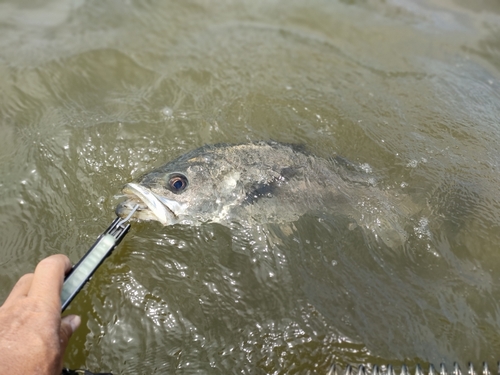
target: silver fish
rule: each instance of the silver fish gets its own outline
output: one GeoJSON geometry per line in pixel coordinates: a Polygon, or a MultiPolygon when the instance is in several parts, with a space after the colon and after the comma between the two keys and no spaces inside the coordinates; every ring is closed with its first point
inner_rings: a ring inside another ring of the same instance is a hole
{"type": "Polygon", "coordinates": [[[371,230],[386,242],[404,242],[406,235],[399,222],[405,211],[396,208],[394,199],[375,186],[373,176],[357,166],[339,157],[328,159],[315,156],[297,146],[273,142],[257,142],[235,145],[226,144],[208,145],[191,151],[127,184],[122,191],[129,198],[117,206],[116,214],[125,217],[132,207],[139,203],[140,208],[132,217],[141,220],[156,220],[164,225],[215,222],[227,225],[233,222],[281,223],[294,221],[306,213],[338,213],[346,215],[356,223],[371,230]]]}

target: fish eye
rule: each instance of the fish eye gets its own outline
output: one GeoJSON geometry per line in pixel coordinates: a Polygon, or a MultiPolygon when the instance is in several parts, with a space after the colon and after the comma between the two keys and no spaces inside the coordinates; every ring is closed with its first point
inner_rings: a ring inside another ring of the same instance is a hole
{"type": "Polygon", "coordinates": [[[171,176],[168,183],[169,185],[170,190],[175,193],[179,193],[186,189],[188,182],[187,178],[184,175],[178,174],[171,176]]]}

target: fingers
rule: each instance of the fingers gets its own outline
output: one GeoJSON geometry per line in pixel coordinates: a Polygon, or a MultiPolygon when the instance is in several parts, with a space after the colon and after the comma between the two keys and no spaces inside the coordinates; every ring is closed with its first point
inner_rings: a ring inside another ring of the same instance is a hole
{"type": "Polygon", "coordinates": [[[7,298],[4,303],[6,304],[11,303],[15,300],[21,297],[25,297],[27,296],[31,286],[34,274],[30,273],[31,274],[26,274],[20,278],[16,284],[14,286],[11,292],[7,298]]]}
{"type": "Polygon", "coordinates": [[[62,318],[61,323],[60,329],[60,333],[61,353],[65,353],[66,348],[69,340],[72,335],[80,325],[81,321],[80,317],[76,315],[69,315],[62,318]]]}
{"type": "Polygon", "coordinates": [[[48,303],[55,303],[56,305],[60,305],[60,294],[65,274],[71,267],[71,263],[65,255],[58,254],[50,256],[42,260],[37,266],[34,273],[30,289],[28,293],[29,297],[41,298],[48,303]]]}

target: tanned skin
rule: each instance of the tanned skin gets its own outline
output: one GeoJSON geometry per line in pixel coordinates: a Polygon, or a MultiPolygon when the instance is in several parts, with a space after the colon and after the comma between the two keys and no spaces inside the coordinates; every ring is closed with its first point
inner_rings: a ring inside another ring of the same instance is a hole
{"type": "Polygon", "coordinates": [[[22,276],[16,284],[0,309],[0,374],[18,374],[61,375],[64,354],[70,337],[80,324],[80,316],[73,315],[61,318],[61,308],[60,295],[65,273],[69,271],[71,267],[70,260],[64,255],[51,255],[39,263],[33,273],[22,276]]]}

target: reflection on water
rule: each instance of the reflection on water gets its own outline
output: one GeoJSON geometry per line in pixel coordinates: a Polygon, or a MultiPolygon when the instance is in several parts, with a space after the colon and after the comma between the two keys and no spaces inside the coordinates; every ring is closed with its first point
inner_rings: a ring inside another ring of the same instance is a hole
{"type": "Polygon", "coordinates": [[[496,1],[428,0],[311,1],[179,2],[159,1],[53,2],[2,1],[0,8],[0,300],[6,296],[14,282],[46,255],[62,251],[76,261],[112,219],[118,191],[130,179],[203,144],[268,139],[302,144],[321,157],[338,155],[371,168],[380,190],[412,203],[412,213],[403,222],[408,238],[403,247],[387,247],[339,211],[321,218],[309,214],[290,224],[227,228],[219,225],[161,227],[156,223],[135,223],[129,236],[68,309],[83,316],[83,323],[69,347],[66,365],[119,373],[323,373],[331,363],[438,363],[496,361],[500,344],[499,222],[500,54],[500,7],[496,1]]]}

